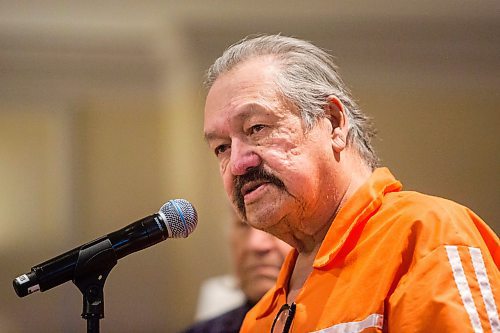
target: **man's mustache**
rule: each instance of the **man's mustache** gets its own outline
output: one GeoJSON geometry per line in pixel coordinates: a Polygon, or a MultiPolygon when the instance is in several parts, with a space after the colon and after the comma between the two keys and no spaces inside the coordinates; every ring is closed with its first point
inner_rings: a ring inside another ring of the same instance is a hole
{"type": "Polygon", "coordinates": [[[284,183],[277,177],[271,173],[265,170],[262,166],[258,166],[249,170],[245,174],[235,177],[233,183],[234,190],[233,193],[233,200],[237,207],[240,212],[246,221],[246,212],[244,200],[243,195],[241,191],[244,185],[252,181],[258,181],[265,182],[273,184],[279,188],[285,189],[284,183]]]}

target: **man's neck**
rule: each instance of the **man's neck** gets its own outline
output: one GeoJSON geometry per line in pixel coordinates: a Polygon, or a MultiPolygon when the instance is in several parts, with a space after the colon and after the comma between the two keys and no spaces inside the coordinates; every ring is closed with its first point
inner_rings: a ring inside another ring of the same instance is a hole
{"type": "Polygon", "coordinates": [[[312,251],[308,252],[303,252],[298,254],[292,273],[288,282],[287,295],[287,303],[290,304],[294,302],[301,290],[307,279],[311,273],[313,269],[313,263],[315,259],[317,253],[321,244],[318,244],[316,248],[312,251]]]}
{"type": "Polygon", "coordinates": [[[338,204],[333,213],[329,223],[324,226],[314,237],[307,247],[301,248],[297,248],[298,254],[288,285],[287,301],[290,305],[295,300],[313,269],[313,264],[317,254],[328,231],[335,218],[347,200],[348,201],[361,186],[361,185],[365,183],[372,173],[372,171],[367,167],[355,171],[358,171],[354,177],[351,177],[350,181],[338,204]]]}

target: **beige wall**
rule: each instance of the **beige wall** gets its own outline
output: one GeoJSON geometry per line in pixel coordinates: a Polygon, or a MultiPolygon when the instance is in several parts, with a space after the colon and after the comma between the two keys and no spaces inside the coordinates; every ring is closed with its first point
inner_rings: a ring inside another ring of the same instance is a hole
{"type": "Polygon", "coordinates": [[[498,58],[498,14],[488,8],[495,2],[474,3],[456,9],[451,0],[448,5],[426,2],[379,6],[393,11],[344,4],[331,9],[329,1],[321,1],[315,6],[295,5],[293,9],[278,2],[259,7],[236,2],[219,8],[195,1],[182,5],[145,2],[118,6],[111,1],[97,7],[81,4],[72,6],[10,5],[0,11],[1,41],[0,60],[0,300],[0,332],[68,332],[85,330],[85,322],[81,317],[81,295],[71,283],[20,300],[11,287],[12,279],[38,263],[157,211],[166,200],[182,197],[192,202],[199,212],[198,228],[188,239],[170,240],[125,258],[113,269],[106,283],[105,318],[101,322],[102,332],[175,332],[189,323],[193,316],[199,284],[205,278],[230,271],[224,229],[228,215],[215,161],[202,139],[203,90],[201,84],[204,69],[229,44],[250,33],[279,32],[312,40],[336,54],[341,70],[364,110],[374,117],[380,134],[376,146],[383,161],[408,188],[449,198],[468,205],[499,231],[498,149],[500,62],[498,58]]]}

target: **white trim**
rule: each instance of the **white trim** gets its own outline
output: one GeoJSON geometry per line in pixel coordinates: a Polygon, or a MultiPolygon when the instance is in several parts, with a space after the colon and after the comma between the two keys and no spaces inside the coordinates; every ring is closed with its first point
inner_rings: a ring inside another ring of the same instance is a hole
{"type": "Polygon", "coordinates": [[[317,331],[311,332],[312,333],[357,333],[367,328],[377,328],[382,329],[383,325],[383,315],[374,313],[370,315],[362,321],[342,323],[317,331]]]}
{"type": "Polygon", "coordinates": [[[492,332],[500,332],[500,323],[497,309],[494,297],[488,277],[486,269],[482,255],[481,250],[477,248],[469,247],[469,251],[471,256],[473,265],[480,289],[487,313],[489,321],[491,326],[492,332]]]}
{"type": "Polygon", "coordinates": [[[460,257],[457,246],[449,246],[445,246],[450,264],[451,266],[455,282],[465,308],[471,322],[472,327],[476,333],[482,333],[483,331],[479,317],[479,315],[474,302],[470,288],[467,281],[460,257]]]}

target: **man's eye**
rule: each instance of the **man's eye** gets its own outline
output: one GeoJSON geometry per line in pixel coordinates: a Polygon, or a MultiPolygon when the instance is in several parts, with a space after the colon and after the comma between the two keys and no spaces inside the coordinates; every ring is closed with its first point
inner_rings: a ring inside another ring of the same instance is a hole
{"type": "Polygon", "coordinates": [[[218,156],[223,153],[228,149],[230,148],[230,145],[226,144],[222,145],[220,145],[215,148],[214,151],[216,156],[218,156]]]}
{"type": "Polygon", "coordinates": [[[263,128],[264,130],[265,125],[259,124],[257,125],[253,125],[255,126],[250,127],[250,133],[253,134],[260,132],[263,128]]]}

